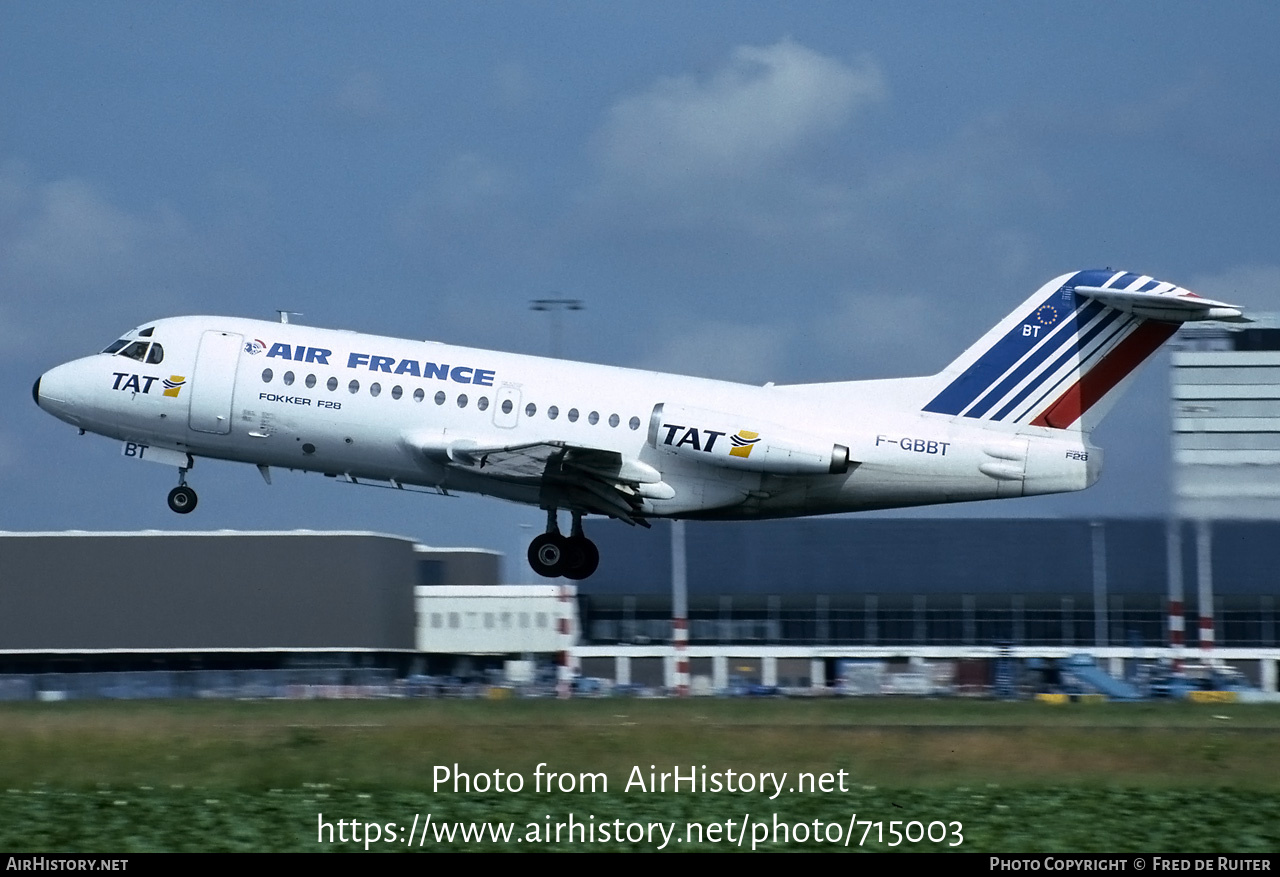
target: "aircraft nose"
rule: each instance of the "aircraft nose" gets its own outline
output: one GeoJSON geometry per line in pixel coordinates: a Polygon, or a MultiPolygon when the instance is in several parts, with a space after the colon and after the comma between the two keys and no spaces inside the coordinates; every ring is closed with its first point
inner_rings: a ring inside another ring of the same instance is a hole
{"type": "Polygon", "coordinates": [[[41,374],[32,387],[33,399],[40,408],[60,419],[77,424],[77,416],[74,411],[81,397],[78,387],[75,363],[70,363],[55,367],[41,374]]]}

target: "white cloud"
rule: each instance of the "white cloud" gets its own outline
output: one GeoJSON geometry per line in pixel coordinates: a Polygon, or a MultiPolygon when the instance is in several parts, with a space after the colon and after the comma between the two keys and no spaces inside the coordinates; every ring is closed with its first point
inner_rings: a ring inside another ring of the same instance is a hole
{"type": "Polygon", "coordinates": [[[0,167],[0,284],[7,298],[0,320],[7,331],[0,345],[0,353],[30,349],[55,330],[81,343],[135,324],[137,320],[176,312],[192,279],[208,275],[214,261],[188,222],[171,207],[161,202],[141,211],[126,211],[91,183],[73,177],[41,183],[24,166],[11,161],[0,167]]]}
{"type": "Polygon", "coordinates": [[[741,46],[734,50],[728,62],[704,80],[689,76],[663,79],[644,92],[615,102],[596,138],[597,157],[606,171],[639,183],[663,187],[709,177],[734,179],[756,172],[845,125],[857,107],[884,97],[884,79],[874,63],[865,59],[854,66],[820,54],[788,39],[769,47],[741,46]]]}

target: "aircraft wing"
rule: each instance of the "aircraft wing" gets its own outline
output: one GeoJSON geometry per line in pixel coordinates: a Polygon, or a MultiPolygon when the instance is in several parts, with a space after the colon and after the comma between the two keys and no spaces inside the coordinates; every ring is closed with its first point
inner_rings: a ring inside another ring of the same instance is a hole
{"type": "Polygon", "coordinates": [[[656,469],[638,460],[625,458],[619,452],[553,441],[535,442],[505,445],[485,444],[470,438],[416,435],[405,438],[412,448],[434,462],[469,470],[500,480],[538,484],[542,489],[558,493],[560,506],[618,518],[632,524],[649,525],[637,515],[644,496],[665,497],[674,493],[656,469]]]}

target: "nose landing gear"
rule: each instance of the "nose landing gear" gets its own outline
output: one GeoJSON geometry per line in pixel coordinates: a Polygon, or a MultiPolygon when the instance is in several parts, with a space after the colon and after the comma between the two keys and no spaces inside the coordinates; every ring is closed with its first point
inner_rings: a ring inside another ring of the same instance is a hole
{"type": "Polygon", "coordinates": [[[528,560],[533,570],[541,576],[552,578],[560,576],[575,580],[586,579],[596,571],[599,563],[599,552],[595,544],[582,533],[581,513],[573,513],[572,535],[565,537],[559,531],[555,508],[548,511],[547,531],[532,540],[528,550],[528,560]]]}
{"type": "Polygon", "coordinates": [[[186,484],[186,468],[179,468],[179,485],[169,492],[167,500],[169,508],[174,512],[180,514],[187,514],[195,509],[198,499],[196,492],[186,484]]]}

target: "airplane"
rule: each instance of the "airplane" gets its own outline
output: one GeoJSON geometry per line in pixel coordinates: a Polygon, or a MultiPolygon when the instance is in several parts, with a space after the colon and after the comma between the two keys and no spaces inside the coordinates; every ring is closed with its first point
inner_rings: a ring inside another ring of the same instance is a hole
{"type": "Polygon", "coordinates": [[[254,463],[269,485],[271,467],[316,472],[352,483],[440,492],[473,492],[537,506],[547,512],[546,530],[529,545],[528,562],[539,575],[582,580],[597,570],[600,551],[583,532],[582,518],[592,514],[647,527],[653,518],[744,519],[811,515],[1077,491],[1097,482],[1103,459],[1090,434],[1141,364],[1187,320],[1249,321],[1240,308],[1143,275],[1105,269],[1073,272],[1049,281],[937,375],[891,379],[759,386],[312,327],[234,317],[186,316],[145,322],[96,354],[54,367],[34,382],[33,397],[40,407],[77,428],[119,440],[123,456],[176,466],[179,484],[168,494],[168,506],[179,515],[194,511],[198,497],[186,479],[199,457],[254,463]],[[570,533],[559,531],[561,510],[570,513],[570,533]]]}

